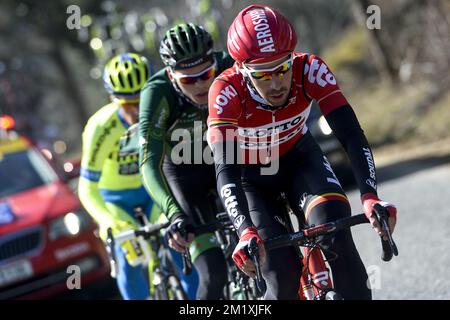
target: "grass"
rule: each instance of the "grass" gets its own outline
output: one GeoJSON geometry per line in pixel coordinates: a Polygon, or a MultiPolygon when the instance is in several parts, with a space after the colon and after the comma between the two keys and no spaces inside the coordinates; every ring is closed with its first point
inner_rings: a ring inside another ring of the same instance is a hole
{"type": "Polygon", "coordinates": [[[449,138],[450,136],[450,91],[449,89],[441,99],[440,99],[429,108],[428,107],[428,112],[423,115],[419,120],[415,127],[414,135],[421,138],[420,142],[426,142],[449,138]]]}
{"type": "Polygon", "coordinates": [[[380,146],[388,144],[405,144],[412,147],[413,146],[436,141],[450,137],[449,131],[450,127],[450,91],[445,92],[438,100],[427,105],[424,111],[416,108],[417,102],[425,99],[429,92],[429,86],[424,82],[417,82],[412,85],[392,86],[387,81],[380,84],[367,87],[367,90],[360,91],[352,95],[349,99],[353,107],[370,142],[375,146],[380,146]]]}
{"type": "Polygon", "coordinates": [[[366,86],[366,90],[360,90],[349,97],[350,102],[354,108],[364,130],[370,142],[375,146],[382,145],[388,143],[394,143],[407,138],[414,132],[414,125],[420,121],[412,110],[414,102],[420,100],[426,93],[426,86],[423,84],[416,84],[412,86],[394,87],[387,82],[387,81],[366,86]]]}
{"type": "Polygon", "coordinates": [[[323,55],[328,65],[332,67],[335,72],[337,72],[363,59],[367,52],[368,48],[367,42],[368,40],[367,33],[363,27],[355,27],[347,30],[342,36],[342,40],[338,42],[324,51],[323,55]]]}

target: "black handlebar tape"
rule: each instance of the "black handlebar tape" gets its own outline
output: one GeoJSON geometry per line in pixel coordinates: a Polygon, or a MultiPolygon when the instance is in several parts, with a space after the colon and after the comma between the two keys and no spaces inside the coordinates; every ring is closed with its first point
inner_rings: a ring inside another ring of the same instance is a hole
{"type": "Polygon", "coordinates": [[[390,246],[389,241],[385,240],[382,238],[381,237],[382,251],[381,259],[386,262],[391,260],[393,256],[393,253],[390,246]]]}

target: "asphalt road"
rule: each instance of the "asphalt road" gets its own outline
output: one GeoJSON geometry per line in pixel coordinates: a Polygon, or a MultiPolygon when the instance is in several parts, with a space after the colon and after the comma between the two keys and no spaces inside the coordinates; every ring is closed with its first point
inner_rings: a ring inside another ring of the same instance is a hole
{"type": "MultiPolygon", "coordinates": [[[[378,187],[379,195],[385,200],[396,204],[398,211],[398,221],[394,235],[399,251],[399,256],[395,257],[388,263],[381,260],[381,245],[378,237],[367,224],[354,227],[353,235],[355,242],[368,271],[372,286],[374,299],[450,299],[450,279],[448,273],[450,269],[450,209],[447,201],[450,201],[450,156],[438,156],[406,161],[378,169],[380,183],[378,187]]],[[[353,190],[348,193],[354,213],[358,213],[361,208],[358,191],[353,190]]]]}

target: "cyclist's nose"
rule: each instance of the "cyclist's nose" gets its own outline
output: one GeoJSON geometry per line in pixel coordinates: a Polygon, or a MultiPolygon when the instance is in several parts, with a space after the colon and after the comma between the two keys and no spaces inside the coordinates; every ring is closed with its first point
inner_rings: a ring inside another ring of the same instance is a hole
{"type": "Polygon", "coordinates": [[[209,80],[196,79],[198,80],[195,82],[195,86],[199,88],[205,88],[207,85],[209,80]]]}
{"type": "Polygon", "coordinates": [[[281,89],[283,82],[282,83],[282,78],[278,77],[277,75],[273,75],[270,81],[270,89],[277,90],[281,89]]]}

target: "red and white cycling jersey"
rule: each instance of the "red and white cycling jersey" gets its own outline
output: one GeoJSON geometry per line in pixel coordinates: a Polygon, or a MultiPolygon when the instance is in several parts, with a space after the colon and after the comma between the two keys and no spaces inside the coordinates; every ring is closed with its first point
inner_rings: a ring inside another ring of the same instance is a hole
{"type": "Polygon", "coordinates": [[[273,110],[264,107],[260,97],[251,91],[239,70],[236,64],[225,71],[215,79],[209,91],[208,140],[210,144],[220,141],[236,139],[230,132],[238,132],[237,138],[245,163],[265,163],[283,155],[291,149],[295,144],[307,131],[306,121],[309,115],[311,99],[315,99],[318,103],[323,114],[326,115],[341,106],[348,104],[340,89],[334,76],[325,63],[320,57],[303,53],[294,53],[293,64],[293,78],[289,100],[286,106],[273,110]]]}

